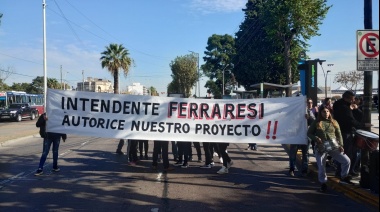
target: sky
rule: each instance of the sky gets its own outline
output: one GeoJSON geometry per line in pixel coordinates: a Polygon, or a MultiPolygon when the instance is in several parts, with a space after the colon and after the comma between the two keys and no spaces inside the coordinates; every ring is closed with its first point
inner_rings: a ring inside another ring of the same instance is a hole
{"type": "MultiPolygon", "coordinates": [[[[114,81],[107,69],[102,69],[100,61],[101,54],[110,43],[122,44],[129,52],[134,64],[127,77],[120,75],[120,89],[125,91],[127,86],[133,83],[140,83],[147,87],[154,86],[161,95],[165,95],[167,86],[171,81],[170,63],[177,57],[186,55],[192,52],[198,53],[200,57],[200,65],[204,63],[202,58],[206,49],[208,38],[214,34],[222,35],[227,34],[234,36],[244,19],[243,9],[248,0],[114,0],[110,1],[76,0],[46,0],[46,33],[47,77],[66,82],[75,88],[77,83],[88,77],[103,79],[114,81]]],[[[43,76],[43,17],[42,0],[0,0],[0,11],[3,15],[0,26],[0,69],[5,70],[11,70],[15,72],[7,78],[5,83],[9,85],[25,82],[30,83],[38,76],[43,76]]],[[[340,72],[356,70],[356,31],[364,29],[364,0],[328,0],[327,4],[333,6],[323,21],[319,31],[321,35],[308,41],[310,45],[307,55],[312,59],[318,58],[326,61],[322,66],[325,71],[330,70],[326,83],[334,89],[341,86],[333,82],[335,75],[340,72]]],[[[372,0],[373,29],[379,29],[379,0],[372,0]]],[[[324,86],[324,74],[319,66],[318,77],[318,86],[324,86]]],[[[200,79],[200,96],[206,96],[204,85],[207,79],[200,79]]],[[[373,87],[377,88],[378,72],[373,72],[373,87]]]]}

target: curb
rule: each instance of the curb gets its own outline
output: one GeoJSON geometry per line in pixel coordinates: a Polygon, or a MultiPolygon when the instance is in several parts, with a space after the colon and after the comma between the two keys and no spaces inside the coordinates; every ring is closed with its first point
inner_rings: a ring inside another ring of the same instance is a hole
{"type": "Polygon", "coordinates": [[[38,134],[31,134],[33,135],[28,135],[21,137],[16,138],[9,140],[0,141],[0,145],[11,142],[15,142],[23,139],[30,138],[36,138],[36,137],[40,138],[40,135],[38,134]]]}
{"type": "MultiPolygon", "coordinates": [[[[342,192],[343,193],[350,198],[358,202],[372,205],[373,206],[379,208],[379,196],[373,193],[369,190],[362,188],[358,185],[341,184],[339,178],[337,178],[329,173],[327,173],[328,180],[326,184],[329,187],[336,191],[342,192]]],[[[309,161],[309,176],[311,177],[318,182],[318,170],[316,162],[310,162],[310,159],[309,161]]],[[[302,163],[302,152],[298,151],[297,154],[297,165],[303,164],[302,163]]]]}

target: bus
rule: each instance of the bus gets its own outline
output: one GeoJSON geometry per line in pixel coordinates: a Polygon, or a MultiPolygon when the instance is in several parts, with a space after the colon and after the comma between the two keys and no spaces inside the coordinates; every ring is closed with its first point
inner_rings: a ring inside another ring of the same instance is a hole
{"type": "Polygon", "coordinates": [[[0,92],[0,111],[6,108],[6,92],[0,92]]]}
{"type": "Polygon", "coordinates": [[[5,93],[5,97],[2,97],[0,92],[0,101],[0,105],[5,105],[2,107],[7,108],[10,104],[17,103],[29,103],[31,107],[36,109],[38,112],[37,116],[44,113],[44,95],[42,94],[29,94],[25,92],[21,91],[8,91],[5,93]]]}

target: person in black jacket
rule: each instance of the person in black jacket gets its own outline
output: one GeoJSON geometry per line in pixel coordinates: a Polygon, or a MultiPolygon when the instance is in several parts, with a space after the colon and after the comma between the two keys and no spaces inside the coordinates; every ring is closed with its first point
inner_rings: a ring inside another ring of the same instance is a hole
{"type": "Polygon", "coordinates": [[[46,122],[48,119],[45,113],[41,115],[36,123],[36,127],[40,127],[40,134],[42,138],[43,136],[43,150],[38,168],[35,174],[36,176],[44,174],[43,173],[43,167],[48,155],[52,144],[53,144],[52,153],[53,151],[53,172],[58,172],[61,170],[58,166],[58,153],[61,137],[64,143],[67,139],[67,135],[65,134],[50,132],[46,132],[46,122]]]}
{"type": "MultiPolygon", "coordinates": [[[[340,127],[343,139],[344,151],[350,159],[352,161],[356,161],[357,153],[357,148],[354,143],[354,135],[356,129],[360,129],[365,127],[369,127],[372,125],[369,123],[363,123],[354,118],[353,111],[353,107],[354,103],[355,95],[352,91],[346,91],[342,96],[342,98],[335,102],[333,106],[334,115],[334,119],[338,122],[340,127]]],[[[350,166],[350,174],[356,175],[352,168],[354,168],[350,166]]],[[[336,173],[340,172],[339,165],[336,173]]]]}

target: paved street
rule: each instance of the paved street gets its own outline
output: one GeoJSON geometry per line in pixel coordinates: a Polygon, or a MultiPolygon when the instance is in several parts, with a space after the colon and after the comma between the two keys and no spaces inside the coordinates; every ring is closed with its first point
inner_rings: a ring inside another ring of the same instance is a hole
{"type": "MultiPolygon", "coordinates": [[[[378,196],[367,191],[366,195],[371,195],[377,197],[377,206],[350,195],[351,190],[344,191],[335,186],[339,183],[329,185],[328,193],[319,193],[319,184],[312,173],[306,178],[298,176],[292,177],[288,176],[288,157],[285,146],[279,145],[258,145],[259,151],[245,150],[247,144],[231,144],[228,149],[230,155],[234,163],[229,174],[223,175],[215,174],[221,166],[218,157],[213,157],[217,165],[211,169],[199,169],[202,163],[192,162],[187,170],[176,167],[174,171],[167,173],[162,171],[161,162],[157,171],[151,169],[151,160],[143,160],[136,166],[127,166],[125,156],[114,154],[118,141],[114,139],[109,139],[85,137],[70,135],[66,143],[61,143],[59,164],[62,172],[56,173],[51,172],[52,160],[50,154],[45,167],[45,175],[37,177],[33,175],[38,163],[41,151],[41,138],[35,135],[0,143],[0,211],[51,211],[55,210],[64,211],[151,211],[271,211],[275,210],[288,211],[378,211],[378,196]]],[[[149,157],[152,153],[153,143],[149,142],[149,157]]],[[[32,123],[34,128],[34,122],[22,122],[21,124],[32,123]]],[[[4,130],[1,124],[0,131],[4,130]]]]}

